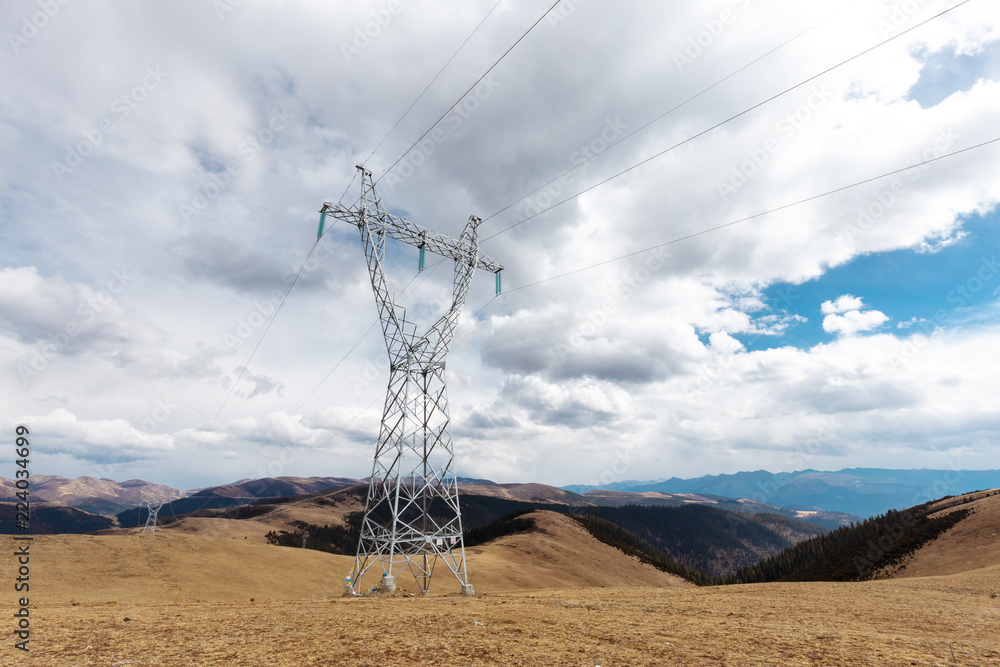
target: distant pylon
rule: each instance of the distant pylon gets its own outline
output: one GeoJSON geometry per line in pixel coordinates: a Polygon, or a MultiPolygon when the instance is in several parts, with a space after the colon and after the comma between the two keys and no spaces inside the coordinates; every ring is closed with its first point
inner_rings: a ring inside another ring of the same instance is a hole
{"type": "Polygon", "coordinates": [[[361,580],[373,565],[382,572],[379,586],[386,594],[395,591],[396,575],[409,569],[423,594],[428,594],[434,564],[442,560],[458,580],[463,595],[475,593],[467,575],[457,480],[453,470],[453,446],[449,431],[450,421],[445,383],[445,360],[475,269],[485,269],[495,274],[498,294],[502,266],[479,252],[477,229],[482,220],[472,215],[458,239],[417,226],[384,210],[369,170],[358,167],[362,177],[362,196],[355,207],[329,204],[323,205],[318,236],[322,236],[327,215],[359,228],[390,362],[390,378],[360,534],[355,564],[344,591],[348,596],[362,592],[361,580]],[[421,270],[426,250],[454,261],[453,298],[449,308],[429,330],[420,335],[386,282],[384,245],[388,237],[419,249],[421,270]]]}
{"type": "Polygon", "coordinates": [[[158,501],[158,504],[154,508],[149,501],[146,501],[148,509],[148,515],[146,523],[141,533],[151,532],[155,533],[158,513],[163,505],[163,501],[158,501]]]}

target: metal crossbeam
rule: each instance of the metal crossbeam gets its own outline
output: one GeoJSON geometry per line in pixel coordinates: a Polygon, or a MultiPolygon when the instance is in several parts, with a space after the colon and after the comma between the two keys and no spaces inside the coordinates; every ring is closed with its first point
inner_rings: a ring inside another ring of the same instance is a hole
{"type": "MultiPolygon", "coordinates": [[[[363,203],[372,204],[368,209],[365,222],[372,232],[379,233],[417,248],[423,248],[435,254],[458,261],[464,261],[469,257],[468,249],[461,240],[423,228],[401,217],[390,214],[382,208],[380,198],[375,196],[363,203]]],[[[362,222],[358,209],[351,209],[339,204],[335,205],[327,202],[323,206],[320,213],[361,228],[362,222]]],[[[502,266],[487,256],[472,252],[477,268],[496,273],[503,270],[502,266]]],[[[363,174],[370,179],[371,173],[359,166],[363,174]]],[[[369,190],[374,192],[374,183],[369,190]]]]}
{"type": "Polygon", "coordinates": [[[462,594],[474,594],[467,575],[457,481],[452,470],[454,454],[448,427],[450,422],[444,374],[445,360],[475,269],[480,268],[499,274],[503,267],[479,251],[477,231],[481,219],[472,215],[458,239],[428,230],[385,211],[369,171],[359,166],[362,177],[362,195],[354,208],[324,203],[318,236],[323,234],[327,216],[359,227],[391,368],[385,405],[370,481],[354,569],[348,579],[344,595],[356,595],[362,592],[361,578],[377,563],[383,574],[378,586],[385,592],[394,592],[396,575],[409,569],[423,593],[427,594],[435,565],[440,558],[460,582],[462,594]],[[415,325],[406,319],[406,312],[389,288],[384,269],[384,246],[386,237],[455,260],[453,298],[450,308],[423,334],[418,336],[415,325]]]}

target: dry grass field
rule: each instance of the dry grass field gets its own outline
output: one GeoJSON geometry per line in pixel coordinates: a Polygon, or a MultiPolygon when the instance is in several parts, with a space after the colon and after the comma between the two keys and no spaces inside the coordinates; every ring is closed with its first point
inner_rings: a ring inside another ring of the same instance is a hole
{"type": "MultiPolygon", "coordinates": [[[[37,537],[32,545],[31,658],[13,649],[12,623],[8,622],[0,662],[5,665],[412,665],[937,665],[1000,665],[1000,569],[994,528],[1000,497],[977,501],[977,513],[916,555],[902,578],[859,583],[805,583],[699,588],[643,565],[598,542],[565,517],[547,512],[538,514],[540,532],[510,536],[470,551],[470,571],[478,596],[461,598],[441,571],[437,576],[438,591],[427,599],[404,592],[392,598],[339,598],[352,558],[257,543],[221,528],[139,534],[37,537]],[[963,570],[955,565],[948,543],[960,544],[976,555],[963,570]],[[937,576],[913,576],[915,564],[930,574],[935,556],[931,549],[949,555],[937,576]]],[[[4,585],[2,605],[14,608],[12,588],[4,585]]]]}

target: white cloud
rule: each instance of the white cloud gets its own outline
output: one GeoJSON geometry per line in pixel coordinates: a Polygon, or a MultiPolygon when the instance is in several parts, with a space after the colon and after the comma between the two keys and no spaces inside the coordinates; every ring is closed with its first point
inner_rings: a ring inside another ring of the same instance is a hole
{"type": "Polygon", "coordinates": [[[841,335],[850,336],[861,332],[873,330],[889,320],[889,317],[882,312],[874,309],[862,310],[864,306],[861,298],[846,293],[833,301],[825,301],[821,306],[821,311],[826,315],[822,321],[824,331],[841,335]]]}
{"type": "Polygon", "coordinates": [[[910,320],[898,322],[897,325],[897,329],[907,329],[919,324],[927,322],[926,318],[918,318],[914,316],[910,320]]]}
{"type": "Polygon", "coordinates": [[[824,315],[837,314],[855,310],[860,310],[863,306],[862,299],[849,294],[846,294],[839,297],[834,301],[825,301],[821,306],[821,311],[824,315]]]}
{"type": "MultiPolygon", "coordinates": [[[[59,456],[41,460],[52,474],[90,474],[102,451],[130,432],[141,445],[114,473],[189,487],[227,481],[282,424],[269,416],[295,414],[274,440],[302,446],[333,440],[293,474],[368,475],[388,373],[379,329],[363,338],[377,316],[356,229],[338,224],[327,233],[254,356],[247,361],[275,303],[314,242],[319,205],[339,198],[355,171],[488,8],[471,2],[445,10],[430,3],[411,3],[348,61],[342,49],[372,17],[366,4],[244,3],[220,19],[210,4],[181,0],[108,9],[67,6],[17,52],[0,58],[0,207],[4,264],[0,266],[0,399],[9,411],[60,429],[59,456]],[[26,387],[16,369],[38,351],[46,366],[26,387]],[[41,350],[72,321],[81,326],[49,359],[41,350]],[[52,167],[77,149],[88,154],[59,181],[52,167]],[[150,66],[165,73],[159,86],[132,95],[150,66]],[[210,432],[206,430],[244,364],[246,371],[210,432]],[[115,124],[94,146],[86,143],[106,117],[115,124]],[[125,118],[111,109],[124,94],[135,104],[125,118]],[[116,270],[131,277],[125,290],[109,289],[116,270]],[[275,110],[288,110],[283,130],[269,127],[275,110]],[[180,482],[172,476],[203,440],[180,482]],[[195,202],[200,210],[186,220],[180,207],[195,202]],[[61,407],[77,422],[48,417],[61,407]]],[[[477,275],[447,364],[457,458],[465,473],[567,483],[611,470],[619,454],[634,462],[630,476],[671,476],[790,465],[785,457],[837,416],[839,427],[808,462],[810,466],[891,463],[872,443],[890,443],[926,466],[966,446],[987,453],[1000,432],[981,403],[950,400],[995,395],[997,386],[977,365],[991,320],[963,319],[962,336],[896,338],[873,331],[889,318],[848,293],[827,303],[768,303],[763,296],[774,283],[818,280],[856,257],[891,251],[946,253],[967,242],[965,220],[996,211],[1000,162],[985,148],[580,273],[493,298],[491,278],[477,275]],[[811,348],[756,349],[781,343],[818,306],[834,341],[811,348]]],[[[996,137],[1000,87],[994,72],[926,110],[905,96],[921,78],[922,54],[949,46],[974,54],[1000,35],[997,3],[957,10],[493,239],[488,237],[879,42],[898,2],[887,0],[830,7],[788,0],[744,11],[681,69],[674,60],[719,12],[712,3],[662,3],[637,10],[609,3],[583,3],[565,22],[540,24],[493,72],[495,86],[441,126],[446,134],[402,183],[379,185],[385,206],[427,227],[456,235],[470,214],[484,215],[482,249],[505,265],[504,285],[519,287],[699,232],[996,137]],[[635,130],[818,21],[811,31],[576,170],[620,126],[635,130]],[[554,178],[555,182],[523,202],[516,199],[554,178]]],[[[501,6],[366,164],[379,177],[551,2],[501,6]]],[[[426,319],[439,296],[451,294],[450,264],[419,274],[402,299],[410,314],[426,319]]],[[[416,252],[391,245],[385,260],[397,292],[415,275],[416,252]]],[[[943,0],[931,0],[902,18],[907,28],[948,8],[943,0]]],[[[2,24],[19,27],[24,5],[4,4],[2,24]]],[[[279,459],[264,449],[264,469],[279,459]]]]}
{"type": "Polygon", "coordinates": [[[829,315],[824,318],[823,323],[824,330],[830,333],[837,333],[843,335],[852,335],[860,332],[869,331],[878,327],[890,319],[885,314],[877,310],[860,311],[854,310],[841,315],[829,315]]]}

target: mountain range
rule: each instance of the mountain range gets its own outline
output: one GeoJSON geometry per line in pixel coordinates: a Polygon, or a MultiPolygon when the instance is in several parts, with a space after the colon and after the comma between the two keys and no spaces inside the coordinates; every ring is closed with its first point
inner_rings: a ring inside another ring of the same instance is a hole
{"type": "MultiPolygon", "coordinates": [[[[32,502],[50,502],[87,511],[94,514],[113,515],[130,508],[136,507],[147,501],[172,500],[183,497],[184,493],[171,487],[136,479],[122,482],[85,476],[74,479],[50,475],[33,475],[30,479],[30,493],[32,502]]],[[[18,489],[14,481],[0,477],[0,502],[15,502],[18,489]]]]}
{"type": "MultiPolygon", "coordinates": [[[[184,491],[140,480],[120,482],[83,476],[74,480],[56,476],[37,476],[32,478],[31,494],[37,509],[40,502],[72,508],[86,513],[71,515],[81,519],[80,526],[92,531],[96,515],[111,517],[121,526],[143,525],[147,516],[146,501],[165,501],[160,517],[172,517],[205,510],[219,510],[252,504],[260,500],[306,496],[340,488],[366,486],[367,480],[339,477],[285,477],[242,480],[231,484],[184,491]]],[[[543,484],[498,484],[488,480],[459,478],[462,497],[474,495],[520,502],[563,505],[577,507],[621,507],[631,505],[649,507],[681,507],[691,505],[706,505],[721,510],[751,514],[771,514],[812,524],[829,530],[847,525],[861,517],[840,512],[809,509],[790,509],[754,500],[733,498],[709,494],[593,490],[582,494],[543,484]]],[[[0,478],[0,502],[16,502],[16,488],[13,481],[0,478]]],[[[64,528],[72,524],[62,514],[53,523],[52,532],[76,532],[64,528]]],[[[6,522],[0,520],[0,534],[6,530],[6,522]]]]}
{"type": "Polygon", "coordinates": [[[787,473],[774,473],[762,470],[719,475],[711,475],[690,479],[671,478],[652,481],[626,481],[602,485],[571,485],[563,487],[567,491],[584,494],[597,489],[642,493],[652,492],[705,494],[747,499],[795,510],[827,510],[865,517],[881,514],[891,509],[903,509],[944,496],[1000,487],[1000,470],[934,470],[928,469],[906,470],[854,468],[837,471],[804,470],[787,473]]]}
{"type": "MultiPolygon", "coordinates": [[[[836,471],[805,470],[788,473],[772,473],[764,470],[686,479],[675,478],[646,481],[623,481],[602,486],[574,485],[558,488],[543,484],[498,484],[488,480],[459,478],[464,493],[526,501],[582,506],[620,506],[629,505],[673,507],[691,504],[707,504],[720,509],[749,513],[771,513],[812,523],[827,528],[836,528],[855,520],[914,505],[943,496],[1000,487],[1000,470],[903,470],[855,468],[836,471]]],[[[166,501],[170,512],[179,514],[207,508],[222,508],[248,504],[263,498],[281,498],[322,492],[331,489],[366,484],[366,480],[347,477],[285,477],[242,480],[229,484],[182,491],[168,486],[135,479],[122,482],[83,476],[76,479],[47,475],[36,475],[31,478],[32,501],[58,504],[97,515],[113,516],[131,512],[124,526],[138,520],[141,505],[148,501],[166,501]]],[[[0,478],[0,503],[17,501],[15,481],[0,478]]]]}

